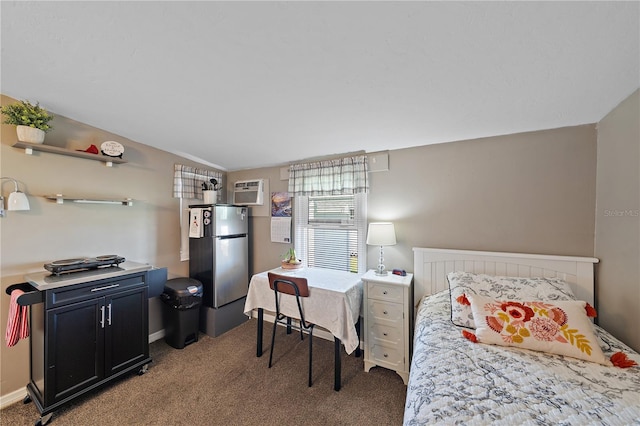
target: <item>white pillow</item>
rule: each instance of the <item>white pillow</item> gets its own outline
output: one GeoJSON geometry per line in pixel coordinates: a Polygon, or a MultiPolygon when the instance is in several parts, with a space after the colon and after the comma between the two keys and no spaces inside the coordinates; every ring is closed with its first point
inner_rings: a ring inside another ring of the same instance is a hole
{"type": "Polygon", "coordinates": [[[587,314],[587,303],[583,301],[558,301],[552,302],[517,300],[498,300],[476,295],[468,295],[476,326],[475,335],[477,342],[505,346],[509,346],[562,355],[606,365],[612,365],[605,356],[593,331],[593,325],[587,314]]]}
{"type": "Polygon", "coordinates": [[[451,300],[451,321],[456,325],[471,328],[476,328],[470,305],[459,303],[458,298],[463,295],[478,295],[503,300],[539,300],[546,301],[575,300],[575,296],[566,282],[557,278],[522,278],[516,277],[494,276],[464,272],[452,272],[447,275],[451,300]]]}

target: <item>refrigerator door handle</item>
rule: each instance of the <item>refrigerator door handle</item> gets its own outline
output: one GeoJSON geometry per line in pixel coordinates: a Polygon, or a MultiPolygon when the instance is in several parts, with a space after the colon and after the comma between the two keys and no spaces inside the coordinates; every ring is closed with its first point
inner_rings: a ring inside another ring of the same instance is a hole
{"type": "Polygon", "coordinates": [[[233,235],[226,235],[218,236],[215,238],[224,239],[243,238],[247,237],[247,235],[245,234],[235,234],[233,235]]]}

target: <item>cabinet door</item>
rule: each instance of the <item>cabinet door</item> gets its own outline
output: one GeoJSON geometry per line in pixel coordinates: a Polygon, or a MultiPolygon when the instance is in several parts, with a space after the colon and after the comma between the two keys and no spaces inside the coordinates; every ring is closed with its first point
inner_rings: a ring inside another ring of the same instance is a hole
{"type": "Polygon", "coordinates": [[[47,311],[46,318],[46,327],[49,332],[46,339],[45,370],[46,379],[45,402],[47,406],[64,399],[101,380],[104,376],[104,346],[102,325],[104,298],[99,298],[52,309],[47,311]]]}
{"type": "Polygon", "coordinates": [[[143,287],[117,293],[106,297],[105,306],[106,311],[105,328],[105,372],[107,376],[115,374],[149,357],[148,332],[148,311],[147,288],[143,287]]]}

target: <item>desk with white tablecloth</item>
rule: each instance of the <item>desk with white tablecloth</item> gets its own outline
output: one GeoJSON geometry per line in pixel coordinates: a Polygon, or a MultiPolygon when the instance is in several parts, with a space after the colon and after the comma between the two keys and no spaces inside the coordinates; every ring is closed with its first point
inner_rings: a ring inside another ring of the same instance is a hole
{"type": "MultiPolygon", "coordinates": [[[[254,275],[251,279],[244,309],[245,314],[250,315],[254,308],[258,313],[257,356],[262,356],[263,316],[263,310],[275,312],[275,302],[274,291],[269,287],[268,272],[288,276],[306,278],[309,286],[309,297],[302,298],[302,306],[306,320],[329,331],[334,336],[335,350],[335,379],[334,388],[337,392],[340,388],[340,372],[341,368],[340,355],[340,345],[344,343],[345,351],[349,354],[356,350],[356,356],[360,356],[358,328],[362,298],[362,284],[360,275],[348,272],[317,268],[305,268],[294,270],[287,270],[279,268],[254,275]]],[[[281,312],[286,315],[295,318],[299,317],[295,296],[283,295],[281,302],[281,312]]]]}

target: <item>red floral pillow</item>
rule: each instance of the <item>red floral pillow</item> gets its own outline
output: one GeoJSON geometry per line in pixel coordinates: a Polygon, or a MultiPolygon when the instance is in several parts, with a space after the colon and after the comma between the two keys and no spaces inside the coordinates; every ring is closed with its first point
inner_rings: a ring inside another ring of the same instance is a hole
{"type": "Polygon", "coordinates": [[[497,345],[517,347],[568,356],[606,365],[612,364],[604,355],[594,334],[590,316],[595,316],[595,310],[585,301],[520,301],[508,300],[502,301],[476,295],[465,295],[464,300],[470,303],[476,327],[475,335],[465,330],[463,334],[471,341],[497,345]]]}

